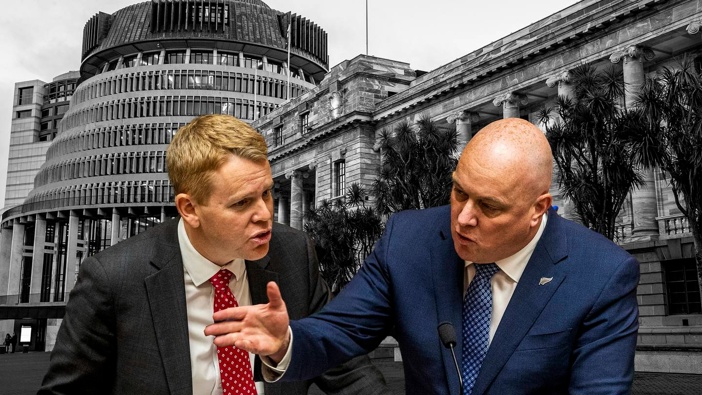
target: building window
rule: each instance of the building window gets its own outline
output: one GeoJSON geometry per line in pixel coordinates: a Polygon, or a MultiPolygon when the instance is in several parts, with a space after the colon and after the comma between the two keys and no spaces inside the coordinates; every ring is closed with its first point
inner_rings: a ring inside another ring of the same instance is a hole
{"type": "Polygon", "coordinates": [[[263,65],[263,63],[261,59],[249,57],[245,57],[244,60],[244,67],[252,69],[256,68],[257,69],[261,69],[263,65]]]}
{"type": "Polygon", "coordinates": [[[664,262],[665,280],[667,291],[668,315],[684,314],[695,314],[702,313],[702,307],[700,297],[700,292],[695,261],[694,259],[678,259],[664,262]]]}
{"type": "Polygon", "coordinates": [[[22,111],[17,111],[16,114],[16,118],[27,118],[31,117],[31,110],[24,110],[22,111]]]}
{"type": "Polygon", "coordinates": [[[283,125],[278,125],[280,126],[275,127],[273,132],[274,136],[274,145],[277,146],[281,146],[283,142],[283,125]]]}
{"type": "Polygon", "coordinates": [[[219,64],[221,65],[238,66],[238,54],[230,53],[218,53],[219,59],[219,64]]]}
{"type": "Polygon", "coordinates": [[[270,60],[269,60],[267,65],[266,66],[266,70],[274,73],[281,74],[283,69],[281,64],[277,62],[270,60]]]}
{"type": "Polygon", "coordinates": [[[133,67],[137,65],[137,55],[131,55],[133,56],[125,57],[124,57],[123,61],[123,65],[126,69],[127,68],[133,67]]]}
{"type": "Polygon", "coordinates": [[[152,52],[150,53],[144,53],[142,56],[140,65],[144,66],[149,65],[158,65],[159,63],[159,57],[160,53],[158,52],[152,52]]]}
{"type": "Polygon", "coordinates": [[[69,106],[66,104],[64,105],[60,105],[56,107],[56,115],[62,115],[66,113],[67,111],[69,106]]]}
{"type": "Polygon", "coordinates": [[[309,123],[309,111],[306,112],[300,115],[300,130],[302,134],[306,133],[308,132],[310,128],[309,123]]]}
{"type": "Polygon", "coordinates": [[[171,52],[166,53],[166,64],[183,64],[185,63],[185,59],[186,51],[175,51],[171,52]]]}
{"type": "Polygon", "coordinates": [[[199,23],[203,22],[207,22],[228,25],[229,19],[229,5],[194,5],[192,11],[191,21],[199,23]]]}
{"type": "MultiPolygon", "coordinates": [[[[40,296],[40,302],[50,302],[51,282],[53,263],[53,254],[49,253],[44,253],[43,258],[43,263],[41,283],[40,296]]],[[[47,224],[47,236],[51,230],[53,236],[53,224],[47,224]]],[[[46,242],[54,242],[53,237],[46,242]]]]}
{"type": "Polygon", "coordinates": [[[190,63],[193,64],[212,64],[212,52],[191,51],[190,58],[190,63]]]}
{"type": "Polygon", "coordinates": [[[33,87],[26,87],[24,88],[19,88],[19,92],[18,105],[24,105],[31,104],[32,102],[33,91],[33,87]]]}
{"type": "Polygon", "coordinates": [[[334,174],[335,180],[334,187],[335,185],[334,192],[334,197],[342,196],[346,188],[345,185],[345,160],[341,160],[334,163],[334,174]]]}

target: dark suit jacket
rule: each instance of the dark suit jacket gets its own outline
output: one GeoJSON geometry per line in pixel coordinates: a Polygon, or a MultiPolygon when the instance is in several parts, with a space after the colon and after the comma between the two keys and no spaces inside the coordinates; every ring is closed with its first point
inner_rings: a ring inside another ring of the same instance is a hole
{"type": "MultiPolygon", "coordinates": [[[[607,239],[550,211],[546,227],[524,271],[492,341],[473,390],[473,394],[627,394],[633,379],[633,365],[638,323],[636,292],[640,267],[633,257],[607,239]],[[541,278],[552,278],[550,282],[540,285],[541,278]]],[[[459,362],[462,350],[461,317],[464,275],[464,263],[456,254],[451,236],[449,206],[439,208],[400,213],[390,218],[383,236],[358,273],[346,287],[321,313],[291,324],[293,331],[293,350],[291,366],[282,379],[310,377],[319,369],[373,349],[393,328],[403,356],[407,394],[458,394],[458,376],[449,351],[441,343],[437,334],[437,325],[445,320],[453,323],[459,336],[456,352],[459,362]]]]}
{"type": "MultiPolygon", "coordinates": [[[[71,293],[50,361],[50,366],[38,394],[192,394],[192,384],[183,267],[177,235],[177,220],[172,220],[120,243],[84,261],[81,265],[77,282],[71,293]]],[[[298,319],[317,311],[328,302],[330,294],[325,282],[319,277],[317,260],[311,242],[304,233],[280,224],[274,224],[269,254],[261,260],[245,262],[253,304],[267,303],[266,284],[270,281],[277,281],[291,317],[298,319]]],[[[350,394],[382,393],[387,390],[381,373],[364,356],[315,379],[318,386],[329,393],[350,394]]],[[[266,384],[266,395],[283,394],[306,394],[310,382],[266,384]]],[[[256,361],[255,375],[260,379],[260,360],[256,361]]]]}

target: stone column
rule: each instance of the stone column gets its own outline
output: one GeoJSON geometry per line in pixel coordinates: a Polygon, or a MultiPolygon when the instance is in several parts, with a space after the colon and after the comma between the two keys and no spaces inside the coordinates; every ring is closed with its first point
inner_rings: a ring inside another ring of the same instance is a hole
{"type": "Polygon", "coordinates": [[[279,193],[278,200],[278,217],[275,221],[284,224],[289,224],[288,211],[289,205],[287,200],[282,193],[279,193]]]}
{"type": "Polygon", "coordinates": [[[30,302],[38,302],[41,291],[43,271],[44,253],[46,234],[46,219],[40,214],[36,214],[34,223],[35,229],[34,240],[33,261],[30,290],[30,302]],[[36,301],[32,299],[36,297],[36,301]]]}
{"type": "Polygon", "coordinates": [[[309,208],[309,197],[307,191],[303,190],[301,196],[302,200],[301,205],[302,210],[301,221],[301,228],[299,229],[303,230],[306,223],[305,214],[308,212],[309,208]]]}
{"type": "Polygon", "coordinates": [[[297,170],[290,173],[286,174],[286,178],[291,180],[290,216],[290,226],[296,229],[302,229],[302,215],[303,207],[302,209],[303,193],[303,173],[297,170]]]}
{"type": "Polygon", "coordinates": [[[567,98],[572,99],[575,93],[574,91],[574,87],[571,83],[570,79],[571,77],[569,72],[565,71],[549,78],[546,81],[547,86],[551,87],[557,86],[558,92],[558,96],[567,98]]]}
{"type": "Polygon", "coordinates": [[[314,171],[314,178],[315,176],[314,184],[314,188],[312,198],[310,203],[307,209],[311,207],[317,207],[318,192],[318,188],[320,177],[319,172],[315,169],[317,169],[317,164],[315,163],[310,165],[310,172],[314,171]]]}
{"type": "MultiPolygon", "coordinates": [[[[10,262],[12,241],[13,237],[13,228],[2,228],[0,231],[0,263],[10,262]]],[[[2,300],[2,296],[7,294],[6,292],[8,285],[10,266],[9,264],[0,264],[0,300],[2,300]]]]}
{"type": "MultiPolygon", "coordinates": [[[[659,233],[656,218],[658,214],[653,169],[638,169],[643,177],[644,184],[631,192],[633,225],[632,240],[650,240],[652,236],[657,237],[659,233]]],[[[634,109],[645,80],[643,61],[653,59],[654,55],[653,50],[640,46],[630,46],[623,50],[614,52],[610,57],[611,62],[617,63],[623,59],[623,75],[625,86],[625,104],[627,109],[634,109]]]]}
{"type": "MultiPolygon", "coordinates": [[[[559,176],[557,168],[554,162],[553,177],[552,176],[553,181],[550,190],[554,200],[554,205],[558,206],[558,214],[565,218],[579,222],[580,222],[569,198],[562,193],[558,185],[559,176]]],[[[558,96],[564,98],[573,99],[575,94],[573,86],[570,81],[570,73],[566,71],[548,78],[546,81],[547,86],[552,88],[557,86],[558,96]]],[[[558,114],[551,114],[554,116],[560,121],[558,114]]]]}
{"type": "Polygon", "coordinates": [[[119,241],[119,236],[121,225],[121,220],[120,215],[117,209],[113,208],[112,212],[111,225],[111,238],[110,245],[116,245],[119,241]]]}
{"type": "Polygon", "coordinates": [[[6,295],[12,298],[8,299],[8,304],[14,304],[19,301],[20,285],[22,262],[22,256],[24,248],[24,239],[25,225],[16,219],[13,224],[12,233],[12,240],[10,253],[8,283],[6,295]]]}
{"type": "Polygon", "coordinates": [[[65,288],[66,295],[68,295],[75,285],[79,264],[77,256],[79,218],[75,211],[70,211],[68,230],[68,235],[66,257],[65,288]]]}
{"type": "Polygon", "coordinates": [[[655,55],[651,49],[641,46],[631,46],[622,50],[616,51],[610,56],[611,63],[618,63],[623,59],[623,74],[625,86],[625,104],[627,109],[631,109],[635,107],[639,95],[645,81],[645,76],[643,63],[648,60],[652,60],[655,55]]]}
{"type": "MultiPolygon", "coordinates": [[[[164,65],[165,63],[166,51],[165,49],[161,49],[159,56],[159,59],[158,64],[160,65],[164,65]]],[[[157,44],[158,47],[160,47],[160,44],[157,44]]]]}
{"type": "Polygon", "coordinates": [[[520,105],[528,104],[525,96],[512,92],[510,92],[505,94],[498,96],[493,100],[493,104],[499,107],[500,105],[503,109],[503,118],[520,118],[520,105]]]}
{"type": "Polygon", "coordinates": [[[458,154],[460,154],[472,136],[472,123],[480,119],[476,113],[466,110],[462,110],[455,114],[451,115],[447,118],[447,122],[451,123],[455,123],[458,144],[457,149],[458,154]]]}

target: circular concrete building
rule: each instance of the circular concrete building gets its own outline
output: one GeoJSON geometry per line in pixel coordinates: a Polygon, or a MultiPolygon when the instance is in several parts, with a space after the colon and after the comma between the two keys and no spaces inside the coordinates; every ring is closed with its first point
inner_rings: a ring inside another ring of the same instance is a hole
{"type": "Polygon", "coordinates": [[[267,114],[285,102],[314,88],[328,70],[327,33],[306,18],[292,13],[273,10],[260,0],[155,0],[126,7],[112,14],[98,13],[87,22],[84,28],[79,84],[47,152],[45,162],[34,179],[34,187],[22,204],[3,213],[4,243],[12,269],[7,283],[19,283],[18,302],[63,302],[72,288],[79,264],[82,259],[177,214],[173,205],[173,194],[165,167],[165,151],[175,132],[197,115],[216,113],[229,114],[250,122],[267,114]]]}

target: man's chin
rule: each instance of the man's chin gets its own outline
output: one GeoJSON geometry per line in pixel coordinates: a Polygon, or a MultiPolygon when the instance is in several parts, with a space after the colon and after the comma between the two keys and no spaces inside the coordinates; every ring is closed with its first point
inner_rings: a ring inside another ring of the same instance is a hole
{"type": "Polygon", "coordinates": [[[268,254],[269,250],[269,245],[267,242],[266,244],[258,246],[252,250],[247,254],[246,260],[258,260],[263,258],[268,254]]]}

